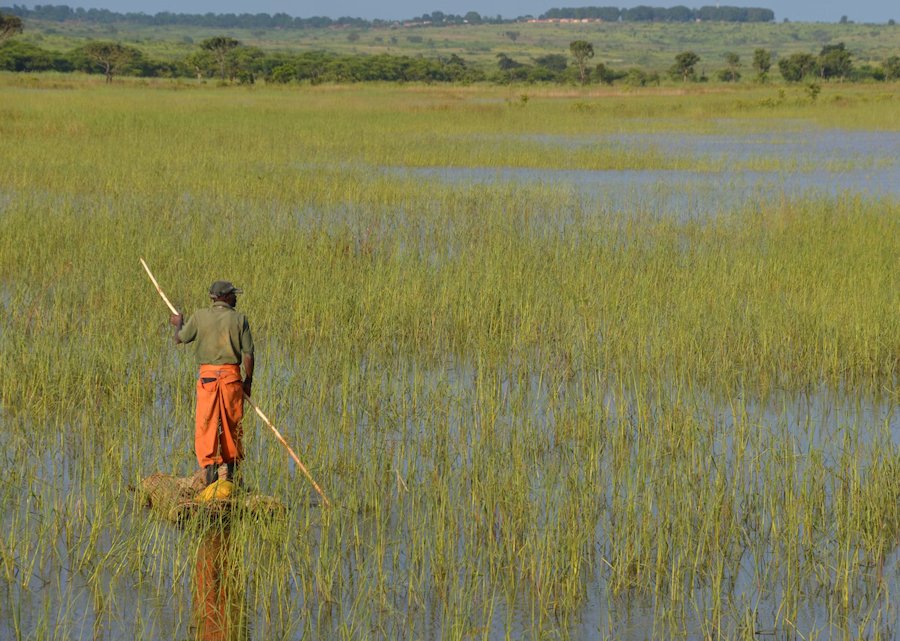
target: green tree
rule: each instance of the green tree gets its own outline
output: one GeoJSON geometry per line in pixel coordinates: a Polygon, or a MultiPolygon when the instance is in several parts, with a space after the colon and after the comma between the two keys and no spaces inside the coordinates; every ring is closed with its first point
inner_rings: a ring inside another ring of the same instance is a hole
{"type": "Polygon", "coordinates": [[[0,43],[1,43],[17,34],[22,33],[23,29],[23,24],[21,19],[17,16],[0,14],[0,43]]]}
{"type": "MultiPolygon", "coordinates": [[[[515,60],[503,53],[497,54],[499,73],[497,79],[502,82],[523,81],[528,80],[530,74],[534,69],[515,60]]],[[[545,75],[551,73],[546,70],[543,70],[545,75]]]]}
{"type": "Polygon", "coordinates": [[[884,62],[883,67],[886,80],[896,80],[900,79],[900,56],[891,56],[884,62]]]}
{"type": "Polygon", "coordinates": [[[624,77],[625,84],[632,87],[643,87],[650,83],[651,80],[646,72],[639,68],[635,67],[628,70],[624,77]]]}
{"type": "Polygon", "coordinates": [[[686,6],[680,5],[669,8],[665,12],[665,20],[672,22],[689,22],[694,20],[694,12],[686,6]]]}
{"type": "Polygon", "coordinates": [[[297,78],[297,70],[295,66],[289,63],[284,63],[273,68],[268,78],[268,81],[277,84],[286,84],[297,78]]]}
{"type": "Polygon", "coordinates": [[[545,68],[557,73],[561,73],[565,72],[567,65],[567,60],[565,56],[561,54],[549,54],[535,58],[534,57],[534,62],[537,66],[545,68]]]}
{"type": "Polygon", "coordinates": [[[498,66],[501,71],[508,71],[512,69],[519,68],[523,66],[523,64],[511,58],[503,53],[498,53],[497,56],[498,62],[498,66]]]}
{"type": "Polygon", "coordinates": [[[686,51],[676,54],[675,63],[669,70],[670,75],[675,79],[680,79],[683,81],[690,79],[694,79],[696,75],[695,68],[700,59],[698,55],[692,51],[686,51]]]}
{"type": "Polygon", "coordinates": [[[778,62],[779,71],[786,82],[798,82],[802,81],[804,77],[817,73],[818,69],[818,63],[816,57],[810,54],[804,53],[796,53],[785,58],[781,58],[778,62]]]}
{"type": "Polygon", "coordinates": [[[257,75],[261,73],[263,69],[263,62],[265,58],[265,53],[257,47],[239,46],[230,51],[228,55],[227,65],[229,72],[229,80],[233,80],[237,79],[241,84],[253,84],[257,75]]]}
{"type": "Polygon", "coordinates": [[[872,80],[880,82],[886,80],[886,74],[884,68],[879,66],[875,66],[870,64],[863,64],[858,67],[854,67],[852,78],[855,81],[872,80]]]}
{"type": "Polygon", "coordinates": [[[719,74],[720,79],[727,82],[737,82],[741,76],[739,69],[741,67],[740,56],[733,52],[725,52],[724,57],[726,62],[727,68],[722,70],[719,74]]]}
{"type": "Polygon", "coordinates": [[[223,36],[215,36],[202,41],[200,45],[201,49],[205,50],[211,53],[218,65],[220,76],[223,81],[226,79],[226,64],[230,52],[242,44],[234,38],[223,36]]]}
{"type": "Polygon", "coordinates": [[[844,42],[833,45],[827,45],[823,47],[820,53],[818,62],[820,75],[823,79],[834,78],[838,78],[842,80],[851,74],[852,70],[852,55],[846,48],[844,42]]]}
{"type": "Polygon", "coordinates": [[[204,50],[200,50],[191,53],[185,58],[184,63],[192,72],[198,80],[214,75],[216,66],[216,62],[214,56],[208,51],[204,50]]]}
{"type": "Polygon", "coordinates": [[[549,82],[560,81],[561,77],[560,73],[546,67],[537,65],[530,67],[526,66],[523,70],[519,70],[511,76],[511,79],[520,80],[524,80],[528,82],[549,82]],[[524,77],[521,76],[522,72],[524,72],[524,77]]]}
{"type": "Polygon", "coordinates": [[[100,68],[104,73],[107,84],[111,83],[114,75],[121,73],[139,62],[142,56],[141,52],[136,49],[118,43],[94,41],[87,44],[81,48],[80,53],[89,61],[100,68]]]}
{"type": "Polygon", "coordinates": [[[21,41],[10,41],[0,48],[0,69],[8,71],[27,72],[54,70],[64,72],[69,72],[73,70],[73,65],[68,55],[47,51],[40,48],[33,44],[21,41]]]}
{"type": "Polygon", "coordinates": [[[772,56],[770,51],[760,48],[754,49],[753,67],[757,74],[756,77],[758,82],[766,82],[772,63],[772,56]]]}
{"type": "Polygon", "coordinates": [[[635,7],[627,9],[622,9],[621,14],[623,21],[636,21],[640,22],[647,21],[651,21],[655,19],[657,9],[644,5],[639,5],[635,7]]]}
{"type": "Polygon", "coordinates": [[[575,60],[576,64],[579,69],[579,73],[582,85],[586,83],[586,70],[587,60],[594,57],[594,49],[592,44],[583,40],[571,41],[569,46],[571,54],[575,60]]]}
{"type": "Polygon", "coordinates": [[[318,84],[323,82],[328,64],[333,55],[320,51],[312,51],[310,52],[304,52],[294,59],[293,63],[296,67],[298,80],[309,80],[311,84],[318,84]]]}
{"type": "Polygon", "coordinates": [[[602,83],[608,85],[612,85],[617,80],[626,77],[626,72],[617,72],[607,66],[603,63],[598,63],[595,68],[594,76],[602,83]]]}

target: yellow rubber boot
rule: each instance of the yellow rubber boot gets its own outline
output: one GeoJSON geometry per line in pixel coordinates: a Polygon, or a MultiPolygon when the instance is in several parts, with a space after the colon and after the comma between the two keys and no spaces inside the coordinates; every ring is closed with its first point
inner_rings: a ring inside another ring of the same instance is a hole
{"type": "Polygon", "coordinates": [[[196,499],[199,502],[208,502],[214,500],[225,500],[229,499],[233,491],[234,487],[233,483],[226,479],[219,479],[210,484],[203,490],[197,494],[196,499]]]}

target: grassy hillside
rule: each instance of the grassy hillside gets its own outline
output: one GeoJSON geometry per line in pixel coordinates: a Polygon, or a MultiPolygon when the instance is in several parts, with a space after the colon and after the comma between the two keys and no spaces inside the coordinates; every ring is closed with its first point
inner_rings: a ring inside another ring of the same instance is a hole
{"type": "Polygon", "coordinates": [[[68,51],[91,39],[114,40],[137,47],[154,58],[176,60],[196,51],[202,39],[215,35],[229,35],[248,45],[257,46],[266,51],[297,52],[315,50],[364,54],[388,53],[398,55],[445,57],[456,54],[487,69],[495,69],[497,55],[502,53],[524,63],[545,54],[568,54],[568,43],[581,38],[592,43],[596,52],[593,63],[603,62],[615,68],[636,66],[659,71],[667,69],[678,52],[691,49],[701,56],[700,70],[710,72],[724,65],[723,55],[730,51],[739,54],[745,68],[749,67],[754,49],[767,48],[778,57],[800,52],[818,53],[824,45],[844,42],[857,63],[880,63],[890,56],[900,54],[900,27],[894,25],[799,23],[749,24],[727,23],[646,24],[640,23],[598,23],[575,25],[541,24],[488,25],[429,28],[266,30],[233,30],[225,34],[220,30],[179,26],[143,27],[128,25],[109,26],[78,23],[47,23],[28,21],[20,39],[48,49],[68,51]]]}

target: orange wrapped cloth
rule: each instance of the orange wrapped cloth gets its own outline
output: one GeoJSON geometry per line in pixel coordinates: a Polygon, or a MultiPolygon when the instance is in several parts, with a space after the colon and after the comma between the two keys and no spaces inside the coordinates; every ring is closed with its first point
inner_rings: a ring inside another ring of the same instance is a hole
{"type": "Polygon", "coordinates": [[[243,399],[243,389],[240,368],[237,364],[223,364],[219,365],[201,365],[197,385],[196,425],[195,434],[195,449],[198,462],[201,468],[211,464],[231,463],[243,459],[242,437],[243,399]],[[219,435],[220,424],[222,429],[219,435]]]}

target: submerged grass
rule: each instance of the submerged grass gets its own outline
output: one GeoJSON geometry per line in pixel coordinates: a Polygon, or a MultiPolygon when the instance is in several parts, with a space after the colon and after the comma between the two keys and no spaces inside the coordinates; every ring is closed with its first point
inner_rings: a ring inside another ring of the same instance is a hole
{"type": "MultiPolygon", "coordinates": [[[[454,185],[385,173],[383,165],[594,167],[613,162],[652,169],[690,160],[583,150],[564,157],[519,139],[483,146],[484,135],[619,132],[624,112],[643,104],[647,131],[665,127],[657,119],[688,110],[760,124],[733,106],[735,95],[607,96],[601,110],[574,108],[579,98],[548,96],[519,105],[483,103],[494,91],[470,88],[453,94],[429,88],[171,93],[136,87],[27,90],[0,86],[0,219],[0,323],[2,463],[9,474],[0,491],[0,632],[20,638],[75,638],[98,635],[180,639],[199,634],[197,585],[203,560],[221,564],[228,599],[219,609],[234,638],[482,638],[605,635],[612,637],[750,638],[773,631],[782,636],[892,638],[896,611],[898,514],[897,374],[900,355],[900,221],[896,199],[852,194],[771,198],[702,217],[680,217],[584,199],[566,185],[454,185]],[[179,309],[200,306],[207,283],[222,276],[241,284],[260,353],[255,394],[339,508],[315,507],[312,491],[265,429],[247,433],[246,482],[289,503],[288,519],[265,524],[238,519],[219,531],[197,521],[178,531],[149,517],[128,490],[153,471],[187,474],[192,468],[193,359],[171,345],[165,312],[136,261],[144,255],[179,309]]],[[[892,108],[865,88],[848,88],[858,99],[850,105],[787,106],[778,114],[829,123],[891,119],[892,108]]]]}

